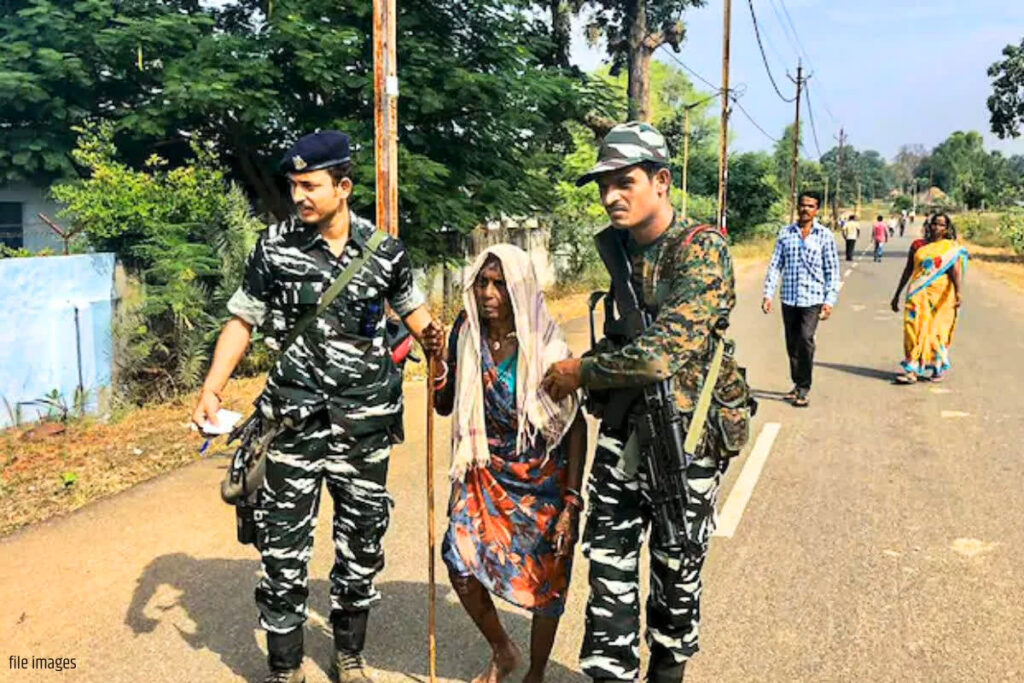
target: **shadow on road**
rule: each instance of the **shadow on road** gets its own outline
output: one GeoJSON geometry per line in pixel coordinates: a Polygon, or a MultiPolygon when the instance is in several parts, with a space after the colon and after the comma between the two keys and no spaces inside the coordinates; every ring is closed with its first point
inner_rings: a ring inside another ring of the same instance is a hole
{"type": "MultiPolygon", "coordinates": [[[[195,650],[205,649],[217,654],[226,667],[245,680],[258,680],[266,673],[265,658],[253,636],[257,614],[252,595],[260,565],[257,560],[196,559],[181,552],[158,557],[150,563],[138,581],[125,622],[139,638],[151,635],[165,618],[179,623],[180,619],[167,614],[180,608],[195,625],[189,632],[176,623],[172,624],[184,641],[195,650]]],[[[427,643],[427,587],[426,583],[396,581],[377,584],[384,598],[372,611],[365,653],[369,664],[374,669],[404,674],[414,680],[428,678],[427,643]]],[[[439,677],[469,680],[482,671],[488,659],[487,645],[459,604],[444,599],[450,588],[441,581],[437,587],[437,656],[439,677]]],[[[310,619],[305,626],[306,673],[310,672],[310,659],[326,671],[334,648],[330,629],[310,619]]],[[[501,620],[512,637],[526,653],[529,646],[530,618],[521,614],[501,611],[501,620]]],[[[309,609],[325,619],[330,615],[328,579],[310,581],[309,609]]],[[[552,661],[548,667],[546,680],[577,683],[588,680],[583,675],[552,661]]]]}
{"type": "Polygon", "coordinates": [[[873,379],[884,380],[891,383],[894,379],[895,375],[894,371],[881,369],[826,362],[815,362],[815,367],[821,367],[873,379]]]}
{"type": "Polygon", "coordinates": [[[752,389],[750,394],[755,398],[761,400],[767,400],[788,403],[791,402],[785,398],[785,392],[767,391],[766,390],[752,389]]]}

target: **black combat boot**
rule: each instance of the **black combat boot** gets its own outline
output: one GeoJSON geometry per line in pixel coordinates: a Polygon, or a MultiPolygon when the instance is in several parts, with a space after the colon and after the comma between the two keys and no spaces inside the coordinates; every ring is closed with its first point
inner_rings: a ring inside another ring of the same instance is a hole
{"type": "Polygon", "coordinates": [[[646,679],[648,683],[681,683],[684,676],[685,662],[677,663],[670,652],[662,647],[655,645],[651,648],[651,654],[646,679]]]}
{"type": "Polygon", "coordinates": [[[355,611],[332,611],[331,619],[335,644],[335,653],[332,669],[334,680],[340,683],[372,683],[365,669],[365,663],[362,656],[365,639],[369,610],[355,611]]]}
{"type": "Polygon", "coordinates": [[[285,634],[267,632],[268,662],[270,672],[263,683],[304,683],[305,676],[301,668],[303,656],[303,629],[301,626],[285,634]]]}

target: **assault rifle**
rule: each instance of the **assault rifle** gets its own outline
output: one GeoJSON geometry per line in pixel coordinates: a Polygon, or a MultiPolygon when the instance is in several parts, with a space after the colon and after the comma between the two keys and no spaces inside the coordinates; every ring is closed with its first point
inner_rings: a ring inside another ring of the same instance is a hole
{"type": "MultiPolygon", "coordinates": [[[[669,549],[681,548],[687,540],[685,516],[687,499],[686,470],[694,455],[685,452],[683,416],[679,413],[670,378],[638,389],[630,389],[589,392],[588,408],[608,425],[622,429],[633,414],[641,457],[646,467],[653,514],[653,527],[662,548],[669,549]]],[[[610,292],[594,292],[590,299],[590,325],[592,349],[596,352],[621,348],[640,336],[653,321],[653,316],[643,306],[632,281],[632,267],[625,248],[626,231],[609,227],[596,236],[597,250],[611,277],[610,292]],[[597,341],[594,310],[602,300],[605,304],[604,339],[597,341]]]]}

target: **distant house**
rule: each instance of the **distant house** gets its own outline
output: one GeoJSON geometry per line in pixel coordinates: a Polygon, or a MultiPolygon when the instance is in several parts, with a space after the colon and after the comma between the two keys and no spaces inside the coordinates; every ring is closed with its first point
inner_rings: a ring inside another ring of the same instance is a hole
{"type": "Polygon", "coordinates": [[[60,253],[63,242],[37,215],[41,213],[56,221],[62,206],[49,198],[47,190],[24,183],[15,183],[8,185],[0,185],[0,243],[12,248],[24,248],[35,253],[47,248],[60,253]]]}

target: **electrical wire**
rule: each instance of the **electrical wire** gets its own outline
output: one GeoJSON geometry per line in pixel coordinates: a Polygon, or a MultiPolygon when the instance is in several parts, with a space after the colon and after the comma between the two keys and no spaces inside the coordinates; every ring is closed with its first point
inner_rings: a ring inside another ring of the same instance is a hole
{"type": "Polygon", "coordinates": [[[786,103],[790,103],[795,102],[796,96],[788,98],[783,95],[775,80],[770,68],[762,41],[760,32],[752,0],[748,0],[748,4],[750,11],[756,37],[763,63],[769,79],[776,93],[781,100],[786,103]]]}
{"type": "Polygon", "coordinates": [[[766,137],[776,143],[780,142],[780,140],[767,133],[763,127],[751,116],[739,102],[737,97],[731,95],[730,98],[733,102],[750,122],[766,137]]]}
{"type": "Polygon", "coordinates": [[[822,156],[822,154],[816,129],[812,103],[809,92],[809,87],[805,87],[804,94],[805,94],[810,122],[813,134],[813,137],[819,160],[822,156]]]}

